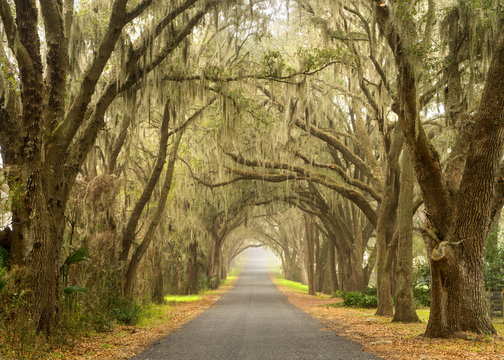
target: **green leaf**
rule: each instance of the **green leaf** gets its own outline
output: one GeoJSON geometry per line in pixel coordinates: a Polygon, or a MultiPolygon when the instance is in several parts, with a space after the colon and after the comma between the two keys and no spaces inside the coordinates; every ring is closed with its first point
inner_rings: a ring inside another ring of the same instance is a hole
{"type": "Polygon", "coordinates": [[[71,254],[67,257],[64,263],[65,264],[69,265],[75,263],[89,259],[90,257],[88,250],[86,247],[82,247],[71,254]]]}
{"type": "Polygon", "coordinates": [[[86,292],[87,290],[87,288],[84,288],[79,286],[73,285],[75,286],[69,286],[64,289],[64,292],[67,294],[71,294],[80,292],[81,293],[86,292]]]}
{"type": "Polygon", "coordinates": [[[7,268],[8,266],[8,252],[4,247],[0,245],[0,268],[7,268]]]}

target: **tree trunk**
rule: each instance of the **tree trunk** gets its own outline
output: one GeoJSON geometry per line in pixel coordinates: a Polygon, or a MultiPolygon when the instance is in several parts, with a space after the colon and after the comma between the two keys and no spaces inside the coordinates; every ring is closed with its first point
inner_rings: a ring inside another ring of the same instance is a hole
{"type": "Polygon", "coordinates": [[[315,239],[314,241],[315,231],[314,226],[309,216],[305,214],[305,237],[306,255],[305,259],[307,275],[308,289],[308,293],[311,295],[315,295],[315,276],[314,251],[315,239]]]}
{"type": "Polygon", "coordinates": [[[14,233],[18,233],[20,237],[14,240],[13,245],[21,244],[26,246],[31,243],[31,250],[23,246],[22,250],[29,251],[20,259],[12,263],[15,276],[21,279],[19,283],[20,291],[28,289],[25,301],[29,306],[24,314],[19,313],[20,316],[30,316],[38,332],[43,332],[49,336],[59,329],[60,321],[59,261],[60,251],[60,243],[62,235],[64,220],[62,215],[59,222],[50,216],[46,204],[41,202],[37,194],[35,201],[35,205],[31,210],[38,215],[30,221],[26,222],[15,228],[14,233]]]}
{"type": "Polygon", "coordinates": [[[141,195],[135,204],[123,233],[122,242],[122,247],[119,259],[123,262],[127,262],[131,246],[134,241],[136,234],[136,229],[142,213],[149,200],[160,177],[166,160],[166,153],[168,138],[169,138],[168,127],[170,120],[170,102],[168,99],[165,104],[160,133],[161,133],[159,143],[158,152],[155,163],[147,184],[143,190],[141,195]]]}
{"type": "Polygon", "coordinates": [[[216,235],[212,235],[212,243],[210,249],[210,254],[209,258],[208,271],[207,275],[209,280],[209,286],[211,289],[215,289],[218,287],[220,279],[221,263],[221,251],[222,241],[216,235]]]}
{"type": "Polygon", "coordinates": [[[291,256],[291,254],[285,254],[284,258],[283,269],[283,274],[285,279],[289,280],[293,280],[296,269],[296,265],[295,256],[291,256]]]}
{"type": "Polygon", "coordinates": [[[419,321],[415,308],[413,290],[412,284],[413,280],[413,266],[412,247],[413,223],[412,219],[413,209],[414,185],[414,175],[408,148],[404,148],[401,162],[402,164],[398,214],[398,255],[397,278],[397,287],[395,307],[395,311],[393,321],[410,322],[415,322],[419,321]]]}
{"type": "Polygon", "coordinates": [[[502,120],[504,109],[504,28],[501,29],[490,66],[481,99],[480,108],[475,120],[462,178],[458,189],[449,189],[437,155],[431,145],[419,120],[418,94],[415,67],[410,62],[410,48],[407,37],[403,38],[396,24],[399,19],[394,19],[389,4],[384,5],[379,1],[374,1],[377,23],[394,53],[398,72],[399,120],[413,159],[417,179],[423,194],[426,215],[423,221],[423,233],[431,267],[431,311],[425,335],[431,337],[447,337],[458,331],[469,331],[492,334],[496,332],[489,317],[487,304],[483,294],[482,250],[496,213],[492,206],[503,203],[495,196],[503,196],[496,191],[497,177],[502,156],[504,137],[504,124],[502,120]]]}
{"type": "Polygon", "coordinates": [[[187,294],[198,294],[198,244],[197,240],[195,240],[189,244],[188,249],[188,257],[186,269],[187,294]]]}
{"type": "Polygon", "coordinates": [[[331,292],[335,292],[339,289],[339,285],[337,275],[336,269],[335,254],[335,248],[332,242],[333,241],[328,241],[329,248],[328,251],[328,263],[330,274],[331,288],[331,292]]]}
{"type": "Polygon", "coordinates": [[[360,262],[356,260],[352,252],[347,252],[342,249],[338,249],[337,253],[338,265],[338,270],[339,282],[341,285],[341,289],[345,291],[361,291],[367,285],[365,282],[364,271],[360,262]]]}
{"type": "Polygon", "coordinates": [[[225,259],[224,255],[222,250],[221,249],[220,260],[221,258],[220,264],[221,262],[220,279],[221,280],[225,280],[227,277],[227,265],[226,267],[227,262],[225,259]]]}
{"type": "Polygon", "coordinates": [[[134,282],[136,273],[141,261],[151,242],[154,237],[156,230],[164,210],[171,187],[176,159],[179,145],[184,132],[183,130],[177,134],[171,151],[163,185],[158,203],[158,206],[154,215],[150,223],[147,231],[142,241],[133,254],[132,258],[128,264],[125,276],[124,294],[128,295],[132,295],[134,282]]]}
{"type": "Polygon", "coordinates": [[[388,316],[393,316],[393,312],[394,306],[392,297],[391,274],[393,259],[393,250],[390,246],[393,236],[396,219],[396,215],[398,192],[397,180],[399,180],[397,175],[398,169],[398,161],[402,146],[402,135],[397,127],[392,131],[390,147],[387,154],[387,170],[383,195],[379,210],[378,220],[376,230],[376,244],[377,254],[376,269],[377,285],[378,307],[375,315],[388,316]]]}
{"type": "Polygon", "coordinates": [[[153,258],[153,270],[154,274],[153,285],[152,298],[155,303],[160,304],[164,304],[164,281],[162,263],[162,259],[160,251],[161,251],[160,247],[156,247],[154,251],[153,258]]]}

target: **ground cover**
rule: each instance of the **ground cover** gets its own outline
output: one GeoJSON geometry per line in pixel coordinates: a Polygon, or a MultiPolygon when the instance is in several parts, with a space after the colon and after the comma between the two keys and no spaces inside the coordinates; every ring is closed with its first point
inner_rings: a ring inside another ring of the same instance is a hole
{"type": "Polygon", "coordinates": [[[19,349],[10,349],[4,340],[6,336],[0,332],[0,343],[4,344],[0,358],[8,360],[13,359],[63,359],[88,360],[92,359],[109,360],[129,359],[196,317],[208,308],[224,294],[230,290],[238,276],[234,275],[227,278],[217,290],[206,291],[197,295],[169,295],[165,297],[166,303],[162,305],[151,305],[143,308],[138,324],[133,326],[120,325],[107,332],[93,332],[77,338],[64,338],[63,344],[45,343],[34,344],[31,348],[19,349]]]}
{"type": "Polygon", "coordinates": [[[317,296],[311,296],[301,291],[295,290],[293,286],[285,286],[276,278],[272,278],[279,289],[288,297],[289,301],[326,325],[328,330],[333,330],[343,337],[362,343],[364,351],[374,352],[384,359],[418,360],[437,359],[449,360],[460,359],[504,360],[504,319],[495,319],[494,324],[499,334],[495,336],[477,335],[470,333],[459,333],[456,337],[448,339],[431,339],[423,336],[429,314],[429,309],[422,308],[417,311],[422,321],[421,323],[392,323],[390,317],[374,316],[375,309],[350,308],[341,306],[342,299],[317,296]]]}

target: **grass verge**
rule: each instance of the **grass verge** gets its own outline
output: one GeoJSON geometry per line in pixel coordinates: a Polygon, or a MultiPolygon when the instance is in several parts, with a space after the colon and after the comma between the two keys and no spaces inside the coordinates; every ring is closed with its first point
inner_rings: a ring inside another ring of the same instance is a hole
{"type": "Polygon", "coordinates": [[[173,302],[177,303],[178,302],[188,302],[201,300],[201,296],[197,295],[166,295],[164,298],[167,303],[173,302]]]}
{"type": "Polygon", "coordinates": [[[273,276],[272,279],[276,286],[282,286],[287,288],[298,292],[307,294],[308,292],[308,286],[304,285],[299,282],[284,279],[279,277],[273,276]]]}

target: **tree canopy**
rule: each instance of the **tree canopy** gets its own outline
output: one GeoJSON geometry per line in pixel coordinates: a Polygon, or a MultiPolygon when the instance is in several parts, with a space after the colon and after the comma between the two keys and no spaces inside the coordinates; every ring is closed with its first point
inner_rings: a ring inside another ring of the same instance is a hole
{"type": "Polygon", "coordinates": [[[377,314],[393,316],[396,321],[417,321],[413,299],[413,256],[423,257],[430,264],[431,310],[426,336],[445,337],[460,331],[495,334],[483,291],[484,281],[493,286],[502,272],[499,224],[504,198],[502,151],[504,136],[504,2],[481,0],[356,0],[347,2],[319,0],[224,1],[92,0],[0,0],[0,69],[0,221],[1,231],[0,296],[10,315],[0,318],[1,327],[22,323],[49,336],[67,328],[74,311],[91,311],[104,316],[86,319],[88,326],[104,326],[119,301],[138,301],[145,294],[161,302],[165,293],[193,293],[204,287],[215,288],[226,275],[232,260],[248,247],[267,246],[281,258],[284,277],[308,282],[310,292],[358,291],[376,283],[378,300],[377,314]],[[81,310],[62,306],[73,302],[76,292],[81,310]],[[12,307],[12,294],[24,294],[12,307]],[[422,255],[412,254],[422,241],[422,255]]]}

